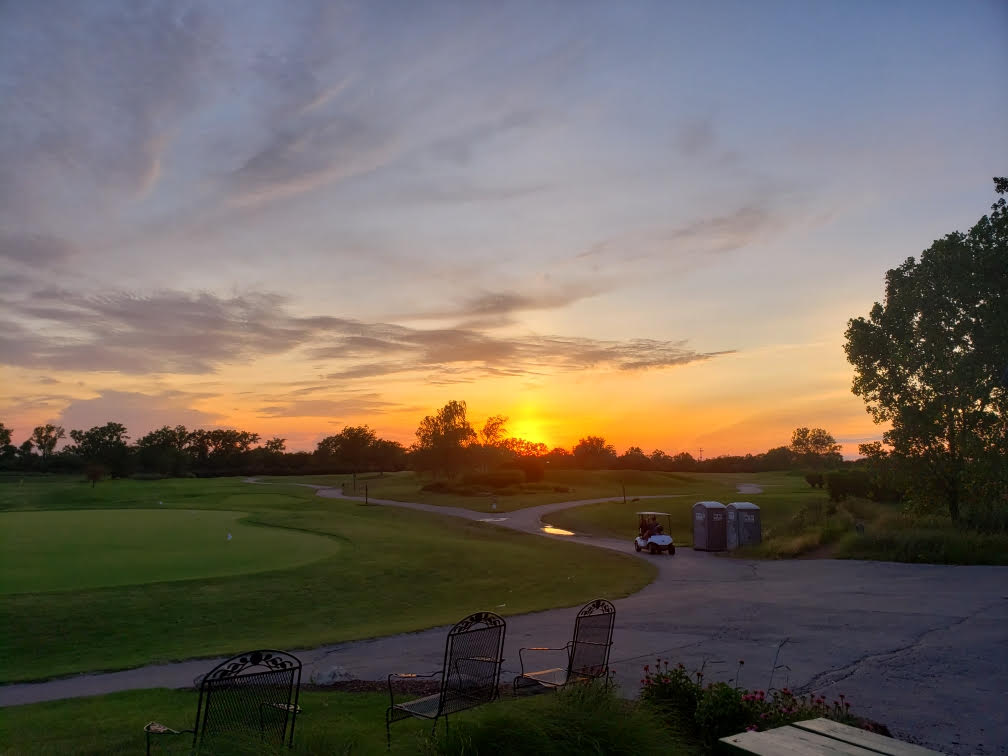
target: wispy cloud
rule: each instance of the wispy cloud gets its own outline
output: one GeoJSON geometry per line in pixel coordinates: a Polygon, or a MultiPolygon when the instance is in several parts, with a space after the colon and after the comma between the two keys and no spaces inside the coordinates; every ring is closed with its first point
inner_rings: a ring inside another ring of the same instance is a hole
{"type": "MultiPolygon", "coordinates": [[[[626,371],[668,367],[713,358],[725,352],[702,353],[689,348],[686,341],[664,341],[644,339],[604,340],[546,335],[498,336],[488,331],[463,328],[418,329],[390,323],[372,323],[330,316],[296,316],[290,313],[285,297],[256,291],[224,299],[209,293],[158,292],[150,295],[119,293],[87,297],[63,291],[38,291],[25,300],[0,305],[0,313],[8,315],[10,326],[0,337],[4,363],[25,367],[144,373],[210,373],[220,365],[298,350],[311,360],[328,362],[333,368],[330,377],[352,378],[388,375],[410,371],[435,372],[449,370],[451,376],[519,375],[547,370],[574,370],[597,367],[626,371]]],[[[483,309],[505,311],[521,304],[517,299],[480,304],[483,309]]]]}

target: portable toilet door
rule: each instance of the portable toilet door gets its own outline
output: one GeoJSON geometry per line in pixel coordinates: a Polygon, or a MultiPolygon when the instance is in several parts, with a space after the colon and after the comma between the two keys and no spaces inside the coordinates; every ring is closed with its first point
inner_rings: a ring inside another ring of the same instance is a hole
{"type": "Polygon", "coordinates": [[[726,527],[725,506],[719,502],[707,501],[696,503],[693,508],[694,516],[693,520],[694,528],[694,550],[721,551],[726,550],[726,527]]]}
{"type": "Polygon", "coordinates": [[[762,538],[761,527],[761,514],[758,506],[750,502],[733,502],[728,505],[729,518],[736,522],[738,545],[743,546],[761,543],[762,538]]]}
{"type": "Polygon", "coordinates": [[[740,546],[738,524],[738,513],[732,504],[727,505],[725,514],[726,520],[726,544],[729,551],[737,549],[740,546]]]}

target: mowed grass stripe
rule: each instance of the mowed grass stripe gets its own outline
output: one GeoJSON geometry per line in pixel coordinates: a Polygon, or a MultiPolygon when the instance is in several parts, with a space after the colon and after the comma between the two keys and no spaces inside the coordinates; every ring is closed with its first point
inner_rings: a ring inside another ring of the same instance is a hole
{"type": "Polygon", "coordinates": [[[195,510],[104,509],[96,510],[9,512],[0,514],[0,543],[4,555],[0,559],[0,594],[78,590],[271,571],[301,565],[333,555],[340,547],[332,538],[246,523],[242,512],[195,510]]]}

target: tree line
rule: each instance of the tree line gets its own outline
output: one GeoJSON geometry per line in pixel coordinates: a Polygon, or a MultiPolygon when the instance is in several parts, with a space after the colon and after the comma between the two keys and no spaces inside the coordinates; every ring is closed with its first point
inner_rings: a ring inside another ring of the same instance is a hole
{"type": "Polygon", "coordinates": [[[433,415],[425,416],[416,431],[416,440],[408,449],[398,442],[380,438],[369,426],[348,426],[318,442],[314,451],[287,452],[285,438],[262,439],[257,433],[234,429],[188,429],[184,426],[164,426],[132,441],[123,423],[111,422],[85,430],[69,430],[52,423],[36,427],[21,445],[12,445],[12,430],[0,423],[0,470],[31,472],[84,472],[93,482],[105,477],[324,474],[350,474],[354,479],[358,473],[412,470],[425,475],[450,479],[467,472],[517,468],[527,482],[541,480],[547,469],[617,469],[677,472],[757,472],[805,467],[816,470],[836,466],[842,461],[834,438],[824,429],[797,428],[789,446],[779,446],[764,453],[699,459],[684,451],[671,455],[658,448],[646,454],[640,446],[631,446],[621,454],[602,436],[586,435],[569,450],[507,435],[507,416],[493,415],[477,431],[469,421],[466,401],[451,400],[433,415]]]}

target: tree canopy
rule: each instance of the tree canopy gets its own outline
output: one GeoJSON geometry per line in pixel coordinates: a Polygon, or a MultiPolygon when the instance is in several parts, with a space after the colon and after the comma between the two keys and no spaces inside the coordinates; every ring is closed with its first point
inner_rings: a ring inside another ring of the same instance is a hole
{"type": "MultiPolygon", "coordinates": [[[[953,232],[934,242],[917,260],[912,257],[886,274],[884,303],[875,303],[868,316],[849,320],[844,351],[855,370],[852,391],[863,398],[875,422],[890,424],[883,437],[902,466],[913,497],[923,502],[941,502],[953,518],[958,518],[963,499],[998,500],[1008,489],[1008,388],[1000,378],[1008,368],[1008,210],[1003,196],[967,233],[953,232]]],[[[994,179],[997,193],[1008,192],[1008,179],[994,179]]]]}

